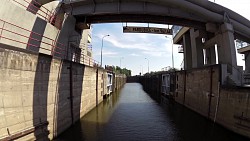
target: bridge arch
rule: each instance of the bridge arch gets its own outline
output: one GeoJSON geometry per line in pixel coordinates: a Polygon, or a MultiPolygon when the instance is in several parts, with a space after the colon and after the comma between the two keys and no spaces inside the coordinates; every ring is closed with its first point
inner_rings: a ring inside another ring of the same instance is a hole
{"type": "Polygon", "coordinates": [[[205,28],[205,23],[213,23],[220,24],[226,22],[228,17],[234,28],[235,35],[240,39],[249,40],[250,34],[250,21],[238,14],[229,9],[217,4],[211,2],[207,0],[197,1],[193,0],[132,0],[134,1],[128,0],[73,0],[63,0],[64,6],[66,11],[76,17],[78,21],[82,22],[85,21],[91,23],[114,22],[148,22],[179,25],[191,27],[201,28],[205,28]]]}
{"type": "Polygon", "coordinates": [[[184,59],[185,69],[195,68],[204,66],[203,48],[204,49],[208,50],[207,53],[210,60],[210,64],[214,63],[215,57],[214,52],[215,54],[214,48],[216,44],[218,47],[218,59],[220,64],[227,64],[226,73],[231,74],[233,80],[238,81],[237,75],[239,72],[236,60],[236,52],[234,40],[237,39],[250,43],[250,21],[233,11],[215,3],[205,0],[195,1],[197,0],[121,0],[62,0],[62,10],[76,18],[76,24],[83,23],[82,24],[120,22],[134,22],[155,23],[177,25],[185,26],[191,28],[178,38],[176,43],[181,43],[184,47],[184,59]],[[211,56],[211,51],[213,52],[211,56]]]}

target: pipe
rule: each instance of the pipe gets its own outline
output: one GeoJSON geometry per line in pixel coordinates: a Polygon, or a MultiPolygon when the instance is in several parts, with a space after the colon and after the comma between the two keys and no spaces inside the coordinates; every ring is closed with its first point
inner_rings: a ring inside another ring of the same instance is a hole
{"type": "Polygon", "coordinates": [[[219,105],[220,101],[220,81],[218,84],[218,94],[216,108],[215,112],[214,123],[216,122],[216,121],[218,110],[219,105]]]}
{"type": "Polygon", "coordinates": [[[249,22],[250,22],[249,20],[237,13],[227,8],[215,3],[213,3],[209,1],[205,0],[206,1],[198,0],[200,1],[194,0],[187,0],[193,3],[201,6],[205,8],[210,10],[211,11],[216,13],[219,14],[226,12],[230,18],[231,19],[235,20],[236,22],[238,19],[238,22],[250,28],[249,22]]]}
{"type": "MultiPolygon", "coordinates": [[[[35,132],[36,129],[41,128],[45,126],[49,126],[47,125],[49,124],[47,120],[46,122],[44,122],[34,126],[34,127],[27,129],[25,129],[21,131],[14,134],[10,134],[9,131],[8,127],[7,130],[8,133],[10,135],[6,137],[0,139],[1,141],[5,141],[16,140],[26,136],[30,134],[35,132]]],[[[47,130],[43,132],[47,132],[45,133],[49,134],[49,131],[47,130]]]]}
{"type": "Polygon", "coordinates": [[[69,96],[70,101],[71,115],[71,120],[73,126],[74,121],[73,106],[73,77],[72,79],[73,75],[73,69],[72,71],[73,67],[72,69],[73,65],[73,63],[74,62],[70,61],[70,65],[69,70],[70,70],[69,74],[70,84],[70,98],[69,96]]]}
{"type": "Polygon", "coordinates": [[[208,117],[207,117],[209,120],[210,116],[211,108],[212,94],[212,90],[213,86],[212,88],[213,81],[212,83],[213,79],[213,68],[211,65],[210,70],[210,91],[208,97],[209,95],[209,99],[208,112],[208,117]]]}
{"type": "Polygon", "coordinates": [[[98,106],[98,68],[96,68],[96,106],[98,106]]]}
{"type": "Polygon", "coordinates": [[[184,92],[183,105],[185,105],[186,91],[186,77],[187,73],[185,69],[184,71],[184,92]]]}
{"type": "MultiPolygon", "coordinates": [[[[145,0],[138,0],[136,1],[143,2],[147,2],[168,7],[170,6],[176,8],[180,9],[186,12],[191,14],[196,15],[202,18],[202,21],[205,17],[206,22],[223,23],[224,21],[224,13],[227,13],[230,18],[230,20],[233,25],[236,32],[237,33],[245,37],[249,38],[250,36],[250,21],[238,14],[224,7],[206,0],[199,0],[201,1],[193,0],[145,0]]],[[[82,2],[83,4],[87,4],[88,1],[84,1],[82,0],[78,3],[82,2]]],[[[67,4],[73,3],[75,2],[64,1],[66,5],[67,4]]],[[[113,0],[115,1],[113,2],[117,1],[119,0],[113,0]]]]}
{"type": "MultiPolygon", "coordinates": [[[[230,19],[233,25],[235,30],[238,31],[244,35],[249,37],[250,35],[250,22],[240,15],[222,6],[216,7],[219,4],[216,4],[212,3],[206,6],[205,5],[210,2],[200,1],[200,2],[192,0],[184,0],[186,1],[180,0],[173,0],[175,1],[169,0],[145,0],[152,3],[157,3],[157,4],[161,3],[163,5],[167,6],[171,5],[171,6],[180,8],[189,13],[192,13],[201,17],[206,17],[207,22],[213,22],[220,23],[224,22],[224,15],[221,14],[224,14],[226,12],[229,16],[230,18],[232,15],[232,19],[230,19]],[[218,9],[221,9],[221,11],[219,11],[217,10],[218,13],[215,13],[215,7],[218,9]],[[223,11],[225,12],[221,13],[219,12],[223,11]]],[[[138,0],[141,1],[146,1],[144,0],[138,0]]]]}

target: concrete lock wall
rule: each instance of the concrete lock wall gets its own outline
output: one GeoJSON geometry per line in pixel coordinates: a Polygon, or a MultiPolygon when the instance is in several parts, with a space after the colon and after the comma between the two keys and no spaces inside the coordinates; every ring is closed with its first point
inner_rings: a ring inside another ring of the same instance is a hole
{"type": "MultiPolygon", "coordinates": [[[[1,45],[0,48],[0,127],[0,139],[13,139],[21,136],[21,132],[25,136],[17,140],[31,140],[35,139],[40,140],[51,139],[59,134],[73,124],[71,123],[78,120],[97,105],[103,101],[103,82],[108,81],[102,79],[106,71],[101,69],[90,67],[80,64],[70,62],[65,60],[55,59],[48,55],[31,52],[6,45],[1,45]]],[[[125,82],[125,77],[116,77],[116,82],[115,89],[119,89],[125,82]]]]}
{"type": "Polygon", "coordinates": [[[156,75],[141,77],[140,76],[139,81],[143,86],[144,91],[145,91],[150,94],[150,96],[154,99],[158,101],[160,101],[161,91],[161,74],[156,74],[156,75]]]}
{"type": "Polygon", "coordinates": [[[250,108],[249,99],[250,93],[249,88],[238,87],[220,86],[221,72],[221,68],[219,64],[215,66],[210,66],[205,68],[187,71],[181,72],[177,72],[176,75],[177,82],[176,85],[175,101],[191,109],[215,122],[225,127],[230,130],[250,138],[250,125],[249,118],[250,120],[249,109],[250,108]]]}
{"type": "MultiPolygon", "coordinates": [[[[221,81],[224,80],[222,72],[223,70],[222,65],[213,65],[206,67],[182,71],[175,72],[175,79],[176,81],[174,95],[173,97],[169,96],[175,101],[180,104],[185,106],[190,109],[198,113],[212,121],[217,123],[232,131],[242,135],[250,138],[250,116],[249,112],[250,108],[250,89],[245,87],[236,87],[224,85],[221,85],[221,81]]],[[[161,95],[161,88],[158,86],[161,86],[161,76],[163,73],[153,75],[149,76],[143,76],[139,77],[139,81],[143,86],[144,90],[151,95],[154,99],[160,99],[161,95]]]]}

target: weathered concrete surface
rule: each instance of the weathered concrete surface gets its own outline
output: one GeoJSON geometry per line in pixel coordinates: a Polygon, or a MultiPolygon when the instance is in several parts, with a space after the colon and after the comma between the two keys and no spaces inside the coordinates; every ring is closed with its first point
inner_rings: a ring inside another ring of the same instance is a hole
{"type": "MultiPolygon", "coordinates": [[[[214,65],[201,68],[194,69],[176,72],[176,87],[174,97],[173,97],[176,102],[189,108],[207,118],[212,121],[217,123],[232,131],[242,135],[250,138],[250,116],[249,112],[250,108],[250,89],[245,87],[235,87],[223,85],[222,86],[220,82],[223,80],[221,72],[222,70],[222,65],[214,65]]],[[[159,91],[159,87],[162,74],[158,74],[153,76],[145,76],[140,79],[145,91],[155,97],[161,96],[159,91]]]]}
{"type": "Polygon", "coordinates": [[[154,99],[158,101],[160,101],[161,91],[161,75],[155,75],[151,76],[147,76],[141,77],[139,81],[143,86],[144,91],[145,91],[154,99]]]}
{"type": "MultiPolygon", "coordinates": [[[[102,85],[104,81],[102,75],[106,73],[105,70],[89,67],[84,65],[58,59],[55,59],[50,56],[19,49],[18,51],[7,45],[1,45],[0,50],[0,130],[0,139],[14,135],[21,132],[25,132],[37,126],[36,130],[32,132],[23,138],[19,138],[19,140],[35,140],[46,140],[51,139],[65,130],[81,117],[83,116],[97,105],[103,100],[103,89],[102,85]]],[[[126,79],[121,76],[116,78],[116,89],[122,87],[126,79]]]]}
{"type": "Polygon", "coordinates": [[[193,69],[195,70],[177,72],[176,75],[177,82],[176,83],[177,87],[175,95],[175,101],[191,109],[213,121],[235,132],[250,138],[250,125],[249,118],[250,120],[249,110],[250,106],[249,101],[250,92],[248,88],[244,88],[238,87],[230,88],[220,85],[221,78],[220,73],[221,69],[219,64],[201,69],[193,69]]]}

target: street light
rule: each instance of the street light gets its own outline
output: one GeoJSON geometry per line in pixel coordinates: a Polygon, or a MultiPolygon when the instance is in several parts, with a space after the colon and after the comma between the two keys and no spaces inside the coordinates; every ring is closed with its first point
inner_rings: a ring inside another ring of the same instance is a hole
{"type": "Polygon", "coordinates": [[[106,35],[102,37],[102,41],[101,52],[101,68],[102,66],[102,55],[103,43],[103,39],[108,36],[109,36],[111,35],[106,35]]]}
{"type": "Polygon", "coordinates": [[[121,65],[121,60],[125,58],[121,57],[120,58],[120,67],[122,70],[121,65]]]}
{"type": "Polygon", "coordinates": [[[164,37],[171,39],[169,40],[171,40],[172,48],[172,67],[174,70],[174,62],[173,49],[173,37],[172,39],[167,36],[164,37]]]}
{"type": "Polygon", "coordinates": [[[149,59],[145,58],[148,62],[148,75],[149,73],[149,59]]]}

